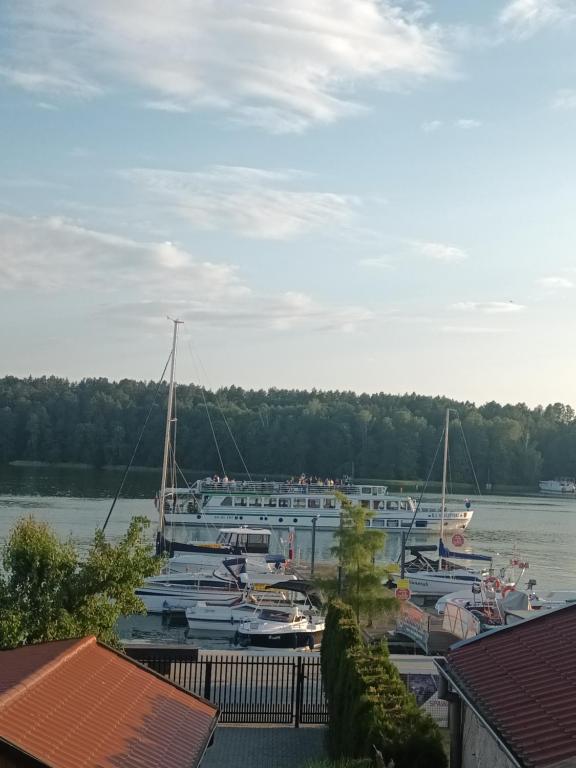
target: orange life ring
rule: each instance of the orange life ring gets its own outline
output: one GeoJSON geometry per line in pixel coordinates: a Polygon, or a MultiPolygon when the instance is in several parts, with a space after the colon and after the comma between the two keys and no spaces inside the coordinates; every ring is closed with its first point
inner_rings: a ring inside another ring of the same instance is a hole
{"type": "Polygon", "coordinates": [[[498,590],[500,587],[500,582],[497,577],[491,576],[486,579],[486,584],[491,586],[494,590],[498,590]]]}
{"type": "Polygon", "coordinates": [[[502,587],[501,595],[502,599],[506,597],[506,595],[513,591],[515,591],[515,587],[510,585],[509,585],[502,587]]]}

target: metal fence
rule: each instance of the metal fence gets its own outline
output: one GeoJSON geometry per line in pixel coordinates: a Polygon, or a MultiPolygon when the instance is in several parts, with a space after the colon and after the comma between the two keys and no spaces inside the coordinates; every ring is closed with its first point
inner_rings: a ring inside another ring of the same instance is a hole
{"type": "Polygon", "coordinates": [[[322,683],[320,660],[318,656],[287,655],[279,656],[230,653],[199,655],[196,649],[176,648],[144,648],[140,646],[127,648],[127,654],[167,677],[173,682],[219,706],[221,723],[257,723],[293,725],[327,723],[328,716],[322,683]]]}

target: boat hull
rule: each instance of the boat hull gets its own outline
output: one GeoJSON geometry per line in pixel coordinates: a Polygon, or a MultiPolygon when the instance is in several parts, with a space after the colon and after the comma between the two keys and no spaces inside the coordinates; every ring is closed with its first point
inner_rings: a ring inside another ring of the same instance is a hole
{"type": "Polygon", "coordinates": [[[320,644],[323,636],[323,629],[310,631],[300,630],[293,632],[259,632],[241,629],[238,630],[238,644],[245,646],[272,648],[297,649],[298,648],[315,647],[320,644]]]}
{"type": "Polygon", "coordinates": [[[441,596],[469,588],[471,589],[472,585],[481,581],[481,576],[472,574],[462,574],[451,576],[447,573],[445,574],[441,573],[437,574],[433,572],[429,574],[423,573],[406,574],[410,584],[410,590],[412,594],[417,595],[441,596]]]}

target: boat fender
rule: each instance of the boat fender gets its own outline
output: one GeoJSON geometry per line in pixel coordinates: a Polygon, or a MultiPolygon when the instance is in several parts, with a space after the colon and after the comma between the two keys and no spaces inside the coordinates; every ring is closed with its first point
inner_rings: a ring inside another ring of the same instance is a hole
{"type": "Polygon", "coordinates": [[[503,599],[511,592],[515,591],[515,587],[513,586],[507,585],[509,586],[505,586],[502,588],[501,595],[502,599],[503,599]]]}

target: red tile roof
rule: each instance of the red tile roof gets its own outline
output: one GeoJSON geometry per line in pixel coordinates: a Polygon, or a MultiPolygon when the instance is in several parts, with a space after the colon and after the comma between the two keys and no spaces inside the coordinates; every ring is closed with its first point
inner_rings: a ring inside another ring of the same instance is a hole
{"type": "Polygon", "coordinates": [[[156,768],[162,765],[178,768],[196,767],[216,724],[217,708],[172,684],[128,658],[97,642],[93,636],[79,640],[59,641],[0,652],[0,738],[49,765],[59,768],[80,768],[84,766],[156,768]]]}
{"type": "Polygon", "coordinates": [[[576,604],[561,609],[543,613],[529,620],[453,646],[442,666],[457,686],[473,704],[523,766],[534,768],[555,765],[570,758],[576,766],[576,604]]]}

